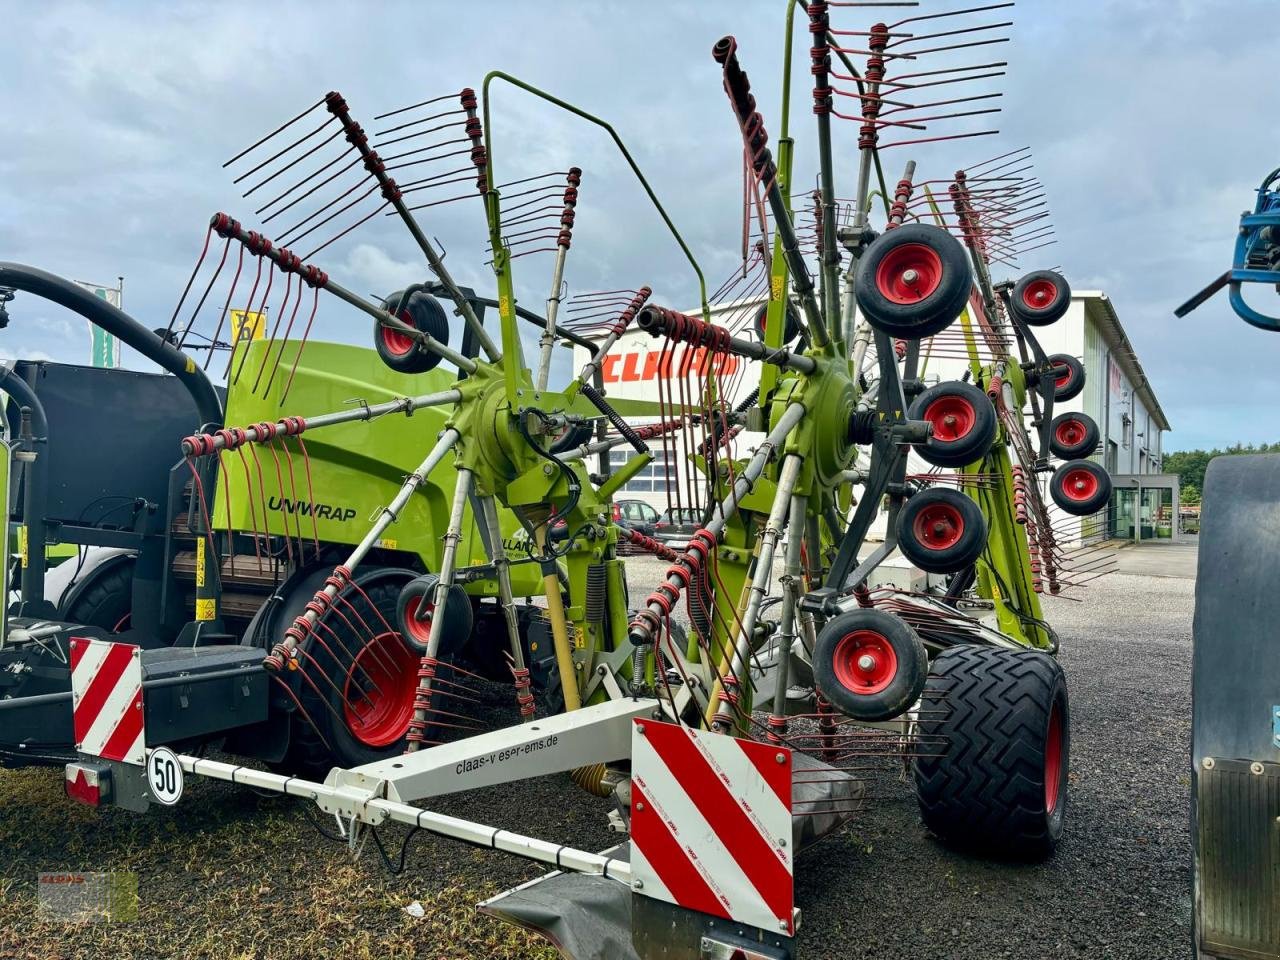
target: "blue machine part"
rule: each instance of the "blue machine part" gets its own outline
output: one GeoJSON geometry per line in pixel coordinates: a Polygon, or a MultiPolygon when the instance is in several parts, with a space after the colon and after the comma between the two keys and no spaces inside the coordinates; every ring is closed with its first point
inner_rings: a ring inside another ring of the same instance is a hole
{"type": "Polygon", "coordinates": [[[1203,303],[1225,286],[1229,288],[1229,299],[1233,310],[1248,323],[1266,330],[1280,331],[1280,318],[1268,316],[1255,309],[1245,301],[1242,291],[1243,283],[1264,283],[1280,286],[1280,169],[1275,169],[1265,178],[1258,190],[1254,211],[1241,217],[1233,259],[1232,268],[1176,310],[1174,315],[1182,317],[1203,303]]]}

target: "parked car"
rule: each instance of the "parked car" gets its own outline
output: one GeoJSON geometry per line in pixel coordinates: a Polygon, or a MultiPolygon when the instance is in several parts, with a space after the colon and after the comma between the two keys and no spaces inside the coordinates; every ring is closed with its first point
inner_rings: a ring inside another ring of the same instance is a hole
{"type": "Polygon", "coordinates": [[[655,538],[665,543],[685,545],[696,530],[702,526],[701,510],[693,507],[683,507],[681,508],[670,508],[662,513],[655,526],[655,538]]]}
{"type": "Polygon", "coordinates": [[[657,510],[644,501],[631,499],[614,500],[612,510],[612,519],[615,524],[634,530],[647,536],[653,537],[659,517],[657,510]]]}

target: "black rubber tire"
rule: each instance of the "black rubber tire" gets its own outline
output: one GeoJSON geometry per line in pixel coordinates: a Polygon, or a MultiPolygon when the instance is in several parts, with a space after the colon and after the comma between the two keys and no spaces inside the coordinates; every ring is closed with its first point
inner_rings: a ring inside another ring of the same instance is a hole
{"type": "Polygon", "coordinates": [[[1055,271],[1041,270],[1027,274],[1016,283],[1010,295],[1009,306],[1015,317],[1030,326],[1047,326],[1059,320],[1068,311],[1071,300],[1071,289],[1066,279],[1055,271]]]}
{"type": "Polygon", "coordinates": [[[916,446],[916,452],[929,463],[941,467],[963,467],[983,458],[990,449],[996,437],[998,425],[995,409],[987,394],[972,384],[960,381],[949,381],[933,385],[914,399],[909,410],[909,419],[918,420],[930,419],[934,424],[935,432],[926,443],[916,446]],[[955,419],[956,425],[948,425],[947,418],[955,419]]]}
{"type": "Polygon", "coordinates": [[[928,658],[923,642],[912,628],[900,618],[884,611],[868,608],[845,612],[828,621],[817,636],[813,658],[814,677],[819,691],[840,712],[856,720],[867,722],[884,721],[900,715],[918,700],[927,678],[928,658]],[[864,656],[870,657],[871,664],[863,670],[857,661],[864,656]]]}
{"type": "Polygon", "coordinates": [[[1085,386],[1086,376],[1083,365],[1079,359],[1066,354],[1052,354],[1047,359],[1050,365],[1060,371],[1054,391],[1054,400],[1063,401],[1073,399],[1081,393],[1085,386]]]}
{"type": "Polygon", "coordinates": [[[1109,502],[1112,491],[1112,480],[1104,468],[1090,460],[1078,459],[1064,462],[1050,477],[1049,486],[1051,497],[1058,506],[1068,513],[1078,516],[1088,516],[1100,510],[1109,502]]]}
{"type": "Polygon", "coordinates": [[[913,764],[916,793],[924,824],[944,843],[970,852],[1010,859],[1039,860],[1050,856],[1062,835],[1066,810],[1070,744],[1070,710],[1065,676],[1057,660],[1040,651],[960,644],[944,651],[933,660],[923,698],[924,709],[918,726],[923,742],[931,745],[913,764]],[[1056,710],[1057,729],[1051,731],[1056,710]],[[1056,757],[1050,745],[1057,741],[1056,757]]]}
{"type": "Polygon", "coordinates": [[[958,490],[937,485],[915,493],[906,502],[899,513],[897,527],[898,547],[904,556],[923,571],[935,573],[952,573],[959,572],[977,561],[985,548],[987,539],[986,521],[977,502],[958,490]]]}
{"type": "MultiPolygon", "coordinates": [[[[435,574],[423,574],[402,587],[397,602],[395,623],[409,646],[420,656],[426,653],[431,620],[418,620],[414,615],[419,605],[425,600],[429,607],[434,603],[434,596],[439,581],[435,574]]],[[[451,656],[461,650],[472,632],[474,617],[471,600],[461,585],[455,583],[449,589],[437,658],[451,656]]]]}
{"type": "Polygon", "coordinates": [[[972,285],[972,269],[967,253],[961,244],[944,229],[930,224],[911,223],[886,231],[867,248],[860,261],[855,279],[855,294],[858,305],[871,326],[894,337],[917,339],[940,333],[957,318],[967,303],[972,285]],[[897,296],[893,295],[891,283],[908,266],[918,268],[926,262],[935,273],[926,294],[917,300],[918,292],[899,282],[897,296]]]}
{"type": "MultiPolygon", "coordinates": [[[[414,374],[427,372],[435,368],[442,358],[438,353],[419,349],[416,342],[375,320],[373,333],[375,347],[381,359],[388,367],[401,373],[414,374]]],[[[444,309],[437,299],[419,290],[411,295],[406,306],[399,314],[400,319],[444,344],[448,343],[449,325],[444,309]]],[[[395,310],[401,300],[401,292],[396,292],[384,301],[383,308],[390,312],[395,310]]]]}
{"type": "MultiPolygon", "coordinates": [[[[798,309],[794,304],[788,301],[786,309],[783,345],[791,344],[799,336],[801,327],[798,309]]],[[[759,340],[763,343],[765,338],[765,323],[769,304],[765,303],[760,306],[754,317],[754,328],[759,340]]]]}
{"type": "Polygon", "coordinates": [[[1092,455],[1097,448],[1100,438],[1100,431],[1095,421],[1086,414],[1077,412],[1066,412],[1054,417],[1050,425],[1050,448],[1053,454],[1063,460],[1077,459],[1092,455]]]}
{"type": "MultiPolygon", "coordinates": [[[[278,769],[322,779],[333,766],[351,767],[394,757],[404,753],[406,741],[404,736],[382,746],[374,747],[359,740],[338,717],[345,716],[342,696],[316,671],[321,670],[341,689],[349,666],[345,652],[323,629],[320,633],[334,654],[333,658],[319,645],[309,640],[306,647],[316,662],[303,658],[306,669],[310,671],[315,688],[300,679],[296,683],[296,694],[318,731],[296,711],[292,712],[289,747],[278,769]]],[[[389,624],[395,624],[396,606],[401,589],[414,575],[409,570],[385,569],[356,575],[369,599],[389,624]]],[[[304,607],[332,570],[326,567],[299,581],[297,587],[288,595],[272,625],[273,643],[304,607]]],[[[350,599],[370,627],[381,631],[381,621],[363,598],[352,592],[350,599]]],[[[334,614],[327,614],[324,622],[332,629],[341,633],[347,645],[355,653],[355,646],[346,623],[334,614]]],[[[343,605],[343,610],[354,627],[361,630],[359,622],[343,605]]],[[[416,684],[416,658],[414,654],[412,683],[416,684]]]]}
{"type": "MultiPolygon", "coordinates": [[[[65,612],[59,611],[66,622],[97,627],[109,633],[119,633],[128,628],[132,607],[132,586],[136,560],[131,556],[123,556],[117,559],[112,559],[90,573],[86,583],[82,583],[78,594],[65,612]]],[[[74,558],[64,562],[75,564],[74,558]]]]}

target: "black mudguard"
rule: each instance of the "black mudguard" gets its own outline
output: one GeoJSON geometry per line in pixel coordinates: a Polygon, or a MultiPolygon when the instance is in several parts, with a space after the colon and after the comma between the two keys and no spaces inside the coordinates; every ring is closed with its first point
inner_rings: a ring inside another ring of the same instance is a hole
{"type": "Polygon", "coordinates": [[[1205,480],[1196,591],[1192,688],[1192,824],[1194,865],[1195,939],[1198,958],[1280,958],[1280,455],[1221,456],[1210,463],[1205,480]]]}

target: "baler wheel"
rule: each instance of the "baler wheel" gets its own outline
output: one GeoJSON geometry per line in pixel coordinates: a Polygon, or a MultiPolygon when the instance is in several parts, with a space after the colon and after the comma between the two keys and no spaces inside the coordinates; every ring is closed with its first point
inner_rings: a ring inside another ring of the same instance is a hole
{"type": "MultiPolygon", "coordinates": [[[[352,767],[403,754],[417,681],[418,656],[397,632],[387,632],[382,619],[395,626],[398,597],[413,574],[408,570],[386,569],[372,576],[358,577],[364,593],[343,592],[355,610],[340,602],[323,620],[325,626],[318,633],[328,647],[309,641],[303,665],[313,684],[299,683],[296,692],[315,728],[297,712],[292,713],[288,750],[280,767],[288,772],[324,776],[334,765],[352,767]],[[335,614],[341,609],[346,619],[335,614]]],[[[275,620],[275,636],[297,616],[331,570],[326,569],[301,582],[289,593],[275,620]]]]}
{"type": "Polygon", "coordinates": [[[111,633],[120,633],[127,629],[131,622],[132,604],[132,588],[135,562],[131,557],[120,561],[109,563],[91,573],[89,582],[62,616],[68,622],[97,627],[111,633]]]}
{"type": "Polygon", "coordinates": [[[934,660],[922,699],[921,742],[931,746],[915,763],[916,792],[924,824],[945,844],[971,852],[1013,859],[1036,860],[1048,857],[1063,834],[1069,766],[1070,714],[1065,676],[1057,661],[1041,651],[960,644],[945,651],[934,660]]]}

